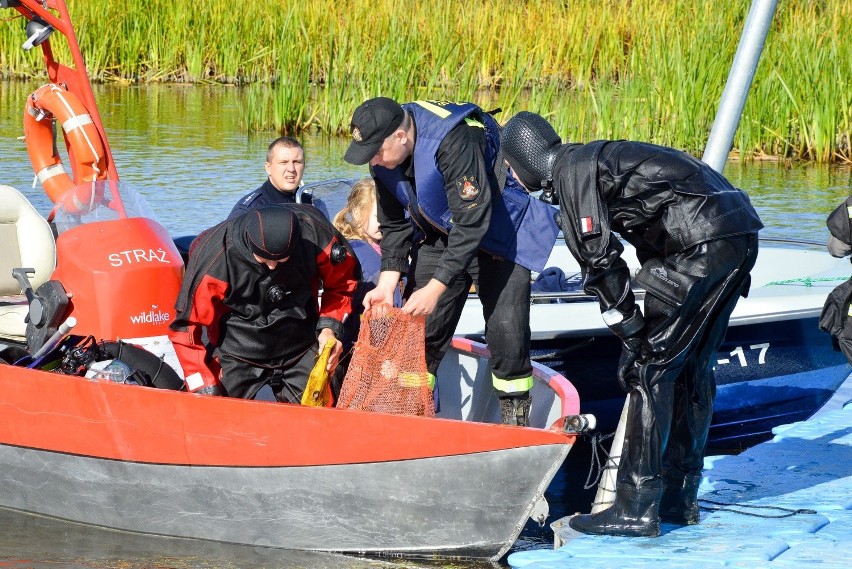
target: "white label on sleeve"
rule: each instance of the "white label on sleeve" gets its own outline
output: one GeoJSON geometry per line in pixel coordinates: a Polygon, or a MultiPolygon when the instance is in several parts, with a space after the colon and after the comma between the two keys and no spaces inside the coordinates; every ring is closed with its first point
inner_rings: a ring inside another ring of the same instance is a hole
{"type": "Polygon", "coordinates": [[[194,391],[204,386],[204,383],[201,375],[198,371],[194,373],[189,375],[185,379],[187,386],[190,391],[194,391]]]}

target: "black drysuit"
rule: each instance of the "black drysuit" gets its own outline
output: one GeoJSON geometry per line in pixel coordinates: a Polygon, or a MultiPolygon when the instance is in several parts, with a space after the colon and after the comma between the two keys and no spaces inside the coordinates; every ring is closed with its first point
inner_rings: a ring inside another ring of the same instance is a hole
{"type": "Polygon", "coordinates": [[[352,312],[352,297],[360,277],[360,267],[346,240],[317,209],[309,205],[288,204],[273,207],[291,209],[296,217],[298,230],[288,258],[272,270],[256,260],[246,238],[247,214],[228,220],[201,233],[193,243],[181,291],[176,302],[176,316],[169,333],[191,392],[215,386],[223,395],[252,399],[262,386],[269,383],[280,401],[299,402],[317,353],[317,333],[329,327],[338,338],[342,336],[344,318],[352,312]],[[202,332],[206,327],[209,342],[203,343],[202,332]]]}
{"type": "MultiPolygon", "coordinates": [[[[852,364],[852,294],[852,277],[835,288],[827,297],[820,317],[819,326],[821,330],[828,332],[832,335],[832,342],[835,349],[843,352],[852,364]]],[[[831,212],[826,221],[830,234],[827,246],[831,255],[840,258],[852,254],[852,195],[831,212]]]]}
{"type": "Polygon", "coordinates": [[[757,259],[757,231],[764,227],[746,195],[705,164],[683,152],[645,143],[618,141],[599,141],[587,144],[567,144],[556,153],[552,181],[560,200],[560,221],[568,247],[585,271],[585,291],[598,297],[605,322],[626,343],[618,375],[629,394],[631,404],[617,479],[617,493],[647,488],[654,494],[662,485],[663,473],[676,479],[700,473],[711,419],[715,386],[712,367],[737,299],[748,292],[749,272],[757,259]],[[616,235],[635,246],[641,268],[634,280],[645,291],[644,316],[635,302],[629,270],[621,255],[623,247],[616,235]]]}

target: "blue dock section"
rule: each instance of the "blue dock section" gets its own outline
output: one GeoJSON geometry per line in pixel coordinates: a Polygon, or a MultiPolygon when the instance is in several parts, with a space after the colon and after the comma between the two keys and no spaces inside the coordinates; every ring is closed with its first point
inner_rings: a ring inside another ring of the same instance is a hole
{"type": "Polygon", "coordinates": [[[852,381],[850,377],[820,412],[806,421],[774,428],[774,438],[734,456],[707,457],[699,496],[702,512],[700,525],[685,527],[664,524],[659,538],[630,538],[582,535],[569,529],[566,517],[552,524],[559,548],[551,550],[530,550],[512,553],[507,559],[512,568],[545,569],[571,567],[596,568],[660,568],[741,567],[798,568],[820,565],[833,568],[852,567],[852,381]]]}

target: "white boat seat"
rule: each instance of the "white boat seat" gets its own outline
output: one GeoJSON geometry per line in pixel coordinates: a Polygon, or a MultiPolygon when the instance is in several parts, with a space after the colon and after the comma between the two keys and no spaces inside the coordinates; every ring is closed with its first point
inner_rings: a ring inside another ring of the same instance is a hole
{"type": "Polygon", "coordinates": [[[26,327],[25,318],[28,312],[28,304],[26,298],[22,293],[20,286],[10,272],[15,268],[35,268],[35,274],[28,276],[34,290],[50,278],[56,266],[56,247],[52,231],[46,219],[40,215],[24,195],[14,188],[0,184],[0,338],[26,342],[26,327]]]}

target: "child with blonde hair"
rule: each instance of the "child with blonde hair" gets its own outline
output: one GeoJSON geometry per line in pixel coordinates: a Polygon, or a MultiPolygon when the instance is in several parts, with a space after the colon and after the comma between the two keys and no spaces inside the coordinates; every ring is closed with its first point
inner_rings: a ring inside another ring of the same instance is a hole
{"type": "MultiPolygon", "coordinates": [[[[349,349],[357,338],[360,322],[360,316],[363,311],[363,300],[365,295],[376,286],[381,269],[381,243],[382,235],[377,218],[376,187],[373,178],[363,178],[353,185],[343,209],[335,215],[332,223],[349,242],[361,266],[362,272],[362,280],[359,284],[353,299],[353,313],[344,326],[344,352],[348,353],[349,349]]],[[[398,288],[394,296],[394,306],[402,306],[402,297],[398,288]]]]}
{"type": "MultiPolygon", "coordinates": [[[[364,178],[354,184],[347,199],[347,203],[342,210],[335,215],[333,224],[350,242],[354,248],[357,242],[369,245],[377,254],[381,254],[379,243],[382,237],[377,218],[376,189],[374,181],[370,178],[364,178]]],[[[356,253],[360,258],[360,254],[356,249],[356,253]]]]}

